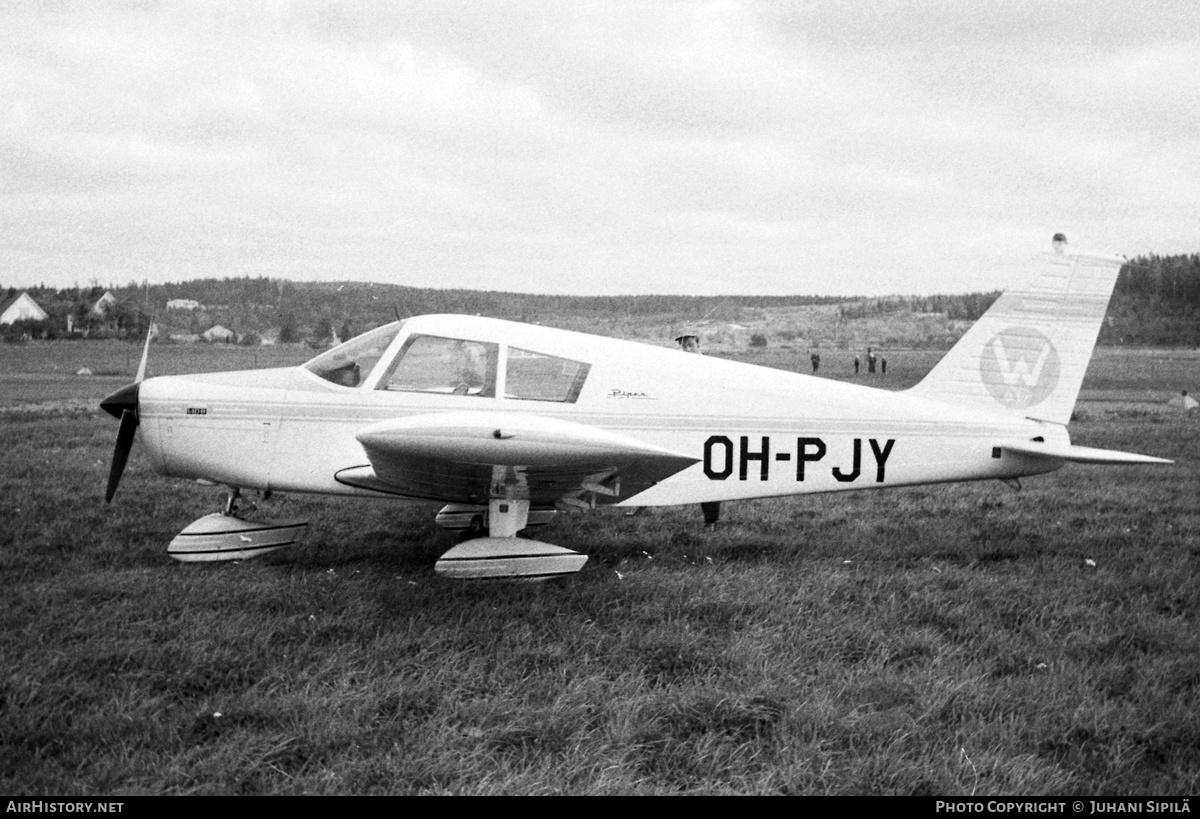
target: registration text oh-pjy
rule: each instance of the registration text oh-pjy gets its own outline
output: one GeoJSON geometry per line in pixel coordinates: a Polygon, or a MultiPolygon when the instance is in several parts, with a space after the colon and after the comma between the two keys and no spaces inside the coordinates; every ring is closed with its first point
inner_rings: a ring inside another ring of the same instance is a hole
{"type": "Polygon", "coordinates": [[[861,477],[879,483],[885,482],[885,468],[896,439],[865,439],[873,464],[865,464],[864,439],[858,438],[828,446],[821,437],[799,437],[780,440],[767,436],[739,436],[736,446],[731,436],[713,434],[705,441],[703,455],[703,471],[709,479],[723,481],[735,476],[740,481],[754,480],[769,481],[772,463],[795,463],[794,470],[787,466],[789,477],[792,473],[799,483],[811,478],[814,470],[828,467],[835,481],[846,483],[857,481],[861,477]]]}

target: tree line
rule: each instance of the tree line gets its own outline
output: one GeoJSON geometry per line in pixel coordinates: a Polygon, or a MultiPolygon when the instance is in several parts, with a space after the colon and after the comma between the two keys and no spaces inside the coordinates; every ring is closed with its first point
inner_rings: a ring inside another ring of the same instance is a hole
{"type": "Polygon", "coordinates": [[[1200,347],[1200,254],[1168,256],[1151,255],[1135,257],[1122,267],[1099,341],[1108,345],[1200,347]]]}
{"type": "MultiPolygon", "coordinates": [[[[838,304],[841,317],[847,320],[900,311],[944,314],[949,320],[974,321],[990,306],[1000,292],[857,298],[803,295],[779,296],[683,296],[671,294],[608,296],[545,295],[491,291],[420,288],[388,284],[349,282],[296,282],[258,277],[200,279],[170,284],[56,289],[38,286],[26,289],[51,317],[34,327],[7,328],[9,338],[16,332],[54,338],[71,332],[78,335],[143,336],[152,319],[164,333],[199,333],[218,323],[250,340],[270,334],[283,343],[308,339],[324,342],[334,335],[344,338],[401,317],[433,313],[462,313],[553,325],[562,323],[564,317],[598,321],[616,318],[661,319],[665,321],[696,322],[715,314],[725,321],[738,321],[742,314],[762,309],[838,304]],[[105,315],[95,315],[90,309],[107,290],[118,300],[105,315]],[[167,310],[168,301],[189,299],[202,305],[197,310],[167,310]]],[[[1112,345],[1200,346],[1200,254],[1177,256],[1140,256],[1122,267],[1100,337],[1101,343],[1112,345]]],[[[9,287],[3,293],[4,303],[21,291],[9,287]]]]}

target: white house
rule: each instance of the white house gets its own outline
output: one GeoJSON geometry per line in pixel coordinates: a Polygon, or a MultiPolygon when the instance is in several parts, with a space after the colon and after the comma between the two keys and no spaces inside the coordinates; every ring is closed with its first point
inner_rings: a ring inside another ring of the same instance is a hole
{"type": "Polygon", "coordinates": [[[172,299],[168,301],[166,306],[168,310],[195,310],[200,309],[201,305],[198,301],[191,299],[181,299],[172,299]]]}
{"type": "Polygon", "coordinates": [[[232,343],[236,341],[236,334],[231,330],[220,325],[215,325],[200,335],[206,342],[225,342],[232,343]]]}
{"type": "Polygon", "coordinates": [[[91,315],[99,317],[105,317],[115,304],[117,300],[110,291],[106,291],[96,302],[92,307],[90,311],[91,315]]]}
{"type": "Polygon", "coordinates": [[[11,324],[23,320],[43,321],[48,319],[48,314],[26,292],[22,292],[0,306],[0,325],[11,324]]]}

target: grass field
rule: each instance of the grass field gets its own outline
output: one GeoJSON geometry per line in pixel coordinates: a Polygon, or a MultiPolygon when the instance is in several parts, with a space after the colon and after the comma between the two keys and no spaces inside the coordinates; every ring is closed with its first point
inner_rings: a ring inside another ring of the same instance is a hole
{"type": "MultiPolygon", "coordinates": [[[[82,378],[66,351],[20,363],[0,349],[0,448],[0,567],[6,604],[0,612],[0,792],[15,794],[571,793],[650,794],[1196,794],[1200,786],[1200,419],[1166,412],[1161,402],[1181,388],[1200,387],[1200,355],[1169,351],[1097,352],[1072,433],[1075,442],[1174,458],[1170,467],[1073,467],[1028,481],[1020,492],[989,483],[726,504],[724,526],[705,533],[697,508],[663,509],[629,519],[615,509],[554,521],[543,539],[588,551],[590,564],[571,580],[541,586],[454,583],[433,576],[432,561],[450,544],[425,507],[290,496],[273,501],[274,512],[313,520],[303,546],[245,564],[183,565],[168,559],[164,546],[183,524],[217,507],[222,491],[154,476],[136,450],[115,503],[101,502],[116,425],[91,402],[131,376],[140,351],[117,344],[82,378]]],[[[154,372],[251,366],[236,348],[174,351],[154,350],[154,372]]],[[[936,354],[889,355],[888,387],[915,383],[936,354]]],[[[784,350],[770,350],[756,360],[792,368],[784,350]]]]}

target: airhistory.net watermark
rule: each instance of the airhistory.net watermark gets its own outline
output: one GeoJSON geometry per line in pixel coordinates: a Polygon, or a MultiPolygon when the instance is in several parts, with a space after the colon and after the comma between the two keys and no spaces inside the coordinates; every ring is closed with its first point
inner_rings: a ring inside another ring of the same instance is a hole
{"type": "Polygon", "coordinates": [[[124,806],[123,802],[56,801],[36,800],[9,800],[6,804],[5,813],[121,813],[124,806]]]}

